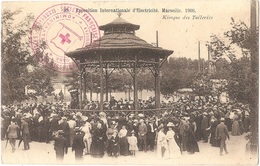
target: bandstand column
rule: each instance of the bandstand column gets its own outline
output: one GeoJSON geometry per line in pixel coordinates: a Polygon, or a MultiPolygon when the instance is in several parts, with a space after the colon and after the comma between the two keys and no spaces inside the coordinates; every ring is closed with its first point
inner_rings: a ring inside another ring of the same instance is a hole
{"type": "Polygon", "coordinates": [[[82,109],[82,72],[83,74],[82,69],[82,64],[80,64],[79,67],[79,96],[80,94],[79,101],[79,108],[82,109]]]}
{"type": "Polygon", "coordinates": [[[138,108],[138,101],[137,103],[138,98],[138,94],[137,91],[138,93],[137,82],[137,55],[135,55],[134,69],[133,78],[134,92],[134,109],[137,110],[138,108]]]}
{"type": "Polygon", "coordinates": [[[90,73],[90,101],[94,101],[92,100],[93,86],[92,74],[92,70],[90,73]]]}
{"type": "Polygon", "coordinates": [[[108,103],[108,96],[109,84],[108,86],[109,82],[109,77],[107,67],[106,65],[105,75],[106,89],[105,88],[106,92],[106,98],[105,98],[108,103]]]}
{"type": "Polygon", "coordinates": [[[84,66],[83,71],[84,71],[83,74],[83,101],[85,104],[86,100],[86,69],[84,66]]]}
{"type": "Polygon", "coordinates": [[[100,55],[100,110],[103,111],[103,97],[104,93],[103,78],[103,62],[102,55],[100,55]]]}
{"type": "Polygon", "coordinates": [[[156,109],[159,109],[160,107],[160,71],[159,56],[156,60],[157,64],[156,62],[155,71],[155,105],[156,109]]]}

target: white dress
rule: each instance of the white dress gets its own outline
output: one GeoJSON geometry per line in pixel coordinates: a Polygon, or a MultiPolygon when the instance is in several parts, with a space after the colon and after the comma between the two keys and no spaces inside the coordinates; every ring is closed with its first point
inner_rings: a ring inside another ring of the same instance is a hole
{"type": "Polygon", "coordinates": [[[169,156],[167,141],[167,138],[165,134],[161,131],[159,131],[157,141],[157,157],[160,158],[168,158],[169,156]],[[165,151],[163,156],[163,150],[165,151]]]}
{"type": "Polygon", "coordinates": [[[130,136],[131,137],[128,137],[129,148],[130,152],[132,150],[138,150],[137,143],[137,138],[134,136],[130,136]]]}
{"type": "Polygon", "coordinates": [[[180,154],[180,151],[178,146],[174,138],[174,134],[175,134],[173,130],[169,130],[166,135],[167,139],[168,147],[169,157],[172,158],[174,157],[174,154],[180,154]]]}
{"type": "Polygon", "coordinates": [[[85,153],[89,153],[90,151],[90,146],[92,142],[92,136],[90,132],[91,128],[91,124],[88,122],[86,122],[84,126],[83,126],[81,130],[85,133],[83,140],[84,140],[85,146],[86,148],[84,149],[85,153]]]}

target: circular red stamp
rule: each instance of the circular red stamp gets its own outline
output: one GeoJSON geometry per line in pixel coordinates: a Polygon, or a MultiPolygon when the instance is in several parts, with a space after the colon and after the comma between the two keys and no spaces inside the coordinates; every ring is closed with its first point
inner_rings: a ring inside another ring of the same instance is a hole
{"type": "MultiPolygon", "coordinates": [[[[47,56],[48,61],[53,61],[53,65],[55,69],[60,72],[65,73],[71,72],[72,69],[76,67],[76,65],[73,60],[65,55],[66,52],[73,51],[77,49],[77,48],[81,48],[100,38],[100,31],[97,23],[91,14],[85,10],[83,8],[73,4],[58,4],[44,10],[37,18],[34,23],[32,27],[31,38],[31,47],[34,52],[35,53],[40,50],[41,46],[45,45],[44,51],[48,57],[47,56]]],[[[42,64],[46,64],[46,61],[42,60],[40,61],[42,64]]]]}

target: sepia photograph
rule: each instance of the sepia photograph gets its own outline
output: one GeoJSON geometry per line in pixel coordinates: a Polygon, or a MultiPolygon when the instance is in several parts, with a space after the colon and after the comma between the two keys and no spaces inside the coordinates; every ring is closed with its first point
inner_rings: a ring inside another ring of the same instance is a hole
{"type": "Polygon", "coordinates": [[[259,155],[259,112],[259,4],[257,0],[187,0],[131,1],[99,1],[2,1],[1,6],[1,151],[1,164],[32,165],[165,165],[258,165],[259,155]]]}

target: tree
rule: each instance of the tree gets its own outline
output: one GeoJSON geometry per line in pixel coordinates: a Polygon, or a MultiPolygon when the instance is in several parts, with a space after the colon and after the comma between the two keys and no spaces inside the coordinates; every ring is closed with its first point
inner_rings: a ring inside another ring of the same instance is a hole
{"type": "Polygon", "coordinates": [[[76,70],[74,70],[69,73],[65,75],[65,80],[63,82],[68,89],[69,91],[73,89],[79,89],[79,71],[75,69],[76,70]]]}
{"type": "Polygon", "coordinates": [[[212,82],[211,82],[209,77],[205,76],[201,76],[203,77],[200,77],[193,81],[192,88],[194,93],[199,96],[203,96],[205,97],[212,96],[213,87],[212,86],[212,82]]]}
{"type": "MultiPolygon", "coordinates": [[[[258,75],[259,75],[258,62],[259,61],[258,56],[259,41],[258,36],[259,33],[253,22],[257,20],[251,20],[251,29],[243,22],[240,21],[236,23],[232,17],[231,22],[232,28],[225,33],[225,37],[229,39],[230,43],[226,44],[229,46],[222,45],[219,50],[223,49],[228,48],[228,52],[231,48],[230,46],[236,46],[240,49],[243,56],[242,58],[238,59],[237,58],[232,60],[229,66],[230,70],[230,73],[228,77],[228,91],[230,96],[240,102],[242,102],[250,105],[250,113],[252,137],[252,141],[250,146],[253,154],[257,154],[258,136],[258,88],[259,90],[258,75]]],[[[251,8],[253,6],[251,10],[253,19],[256,14],[252,14],[254,11],[255,5],[252,5],[256,1],[252,1],[251,8]]],[[[218,57],[223,57],[224,53],[217,54],[212,55],[218,57]]]]}
{"type": "MultiPolygon", "coordinates": [[[[50,95],[52,90],[54,90],[51,84],[50,76],[56,73],[47,71],[39,65],[39,61],[46,60],[48,56],[44,52],[44,43],[40,43],[39,48],[36,53],[32,53],[29,48],[30,48],[30,35],[31,29],[29,28],[34,18],[32,14],[28,14],[25,19],[16,24],[14,23],[15,19],[15,16],[19,14],[21,10],[12,11],[10,10],[4,10],[2,13],[2,30],[1,32],[2,36],[1,40],[2,44],[1,46],[2,52],[1,60],[2,70],[2,104],[11,104],[15,101],[19,102],[31,98],[35,99],[39,96],[43,96],[50,95]],[[36,93],[29,93],[27,96],[26,87],[36,93]]],[[[50,61],[45,61],[45,63],[51,67],[54,64],[50,61]]]]}
{"type": "Polygon", "coordinates": [[[181,57],[183,58],[169,58],[168,62],[167,62],[163,65],[161,70],[162,74],[161,85],[161,93],[166,97],[172,96],[174,92],[181,88],[191,88],[192,86],[193,80],[195,80],[197,75],[198,75],[198,61],[185,58],[181,57]]]}
{"type": "MultiPolygon", "coordinates": [[[[231,22],[232,28],[223,34],[230,41],[226,43],[215,35],[211,36],[211,41],[209,42],[211,47],[211,54],[212,58],[216,63],[220,63],[225,66],[226,71],[224,75],[228,82],[228,86],[227,88],[230,97],[244,103],[252,103],[252,101],[257,99],[254,94],[255,90],[255,86],[251,86],[256,82],[251,82],[258,79],[252,78],[255,74],[251,72],[250,67],[251,65],[249,56],[250,54],[250,49],[253,44],[253,48],[258,48],[258,39],[256,33],[251,31],[243,21],[236,22],[232,17],[231,22]],[[222,60],[224,56],[226,56],[232,61],[228,64],[222,60]],[[241,53],[243,57],[239,58],[238,53],[241,53]],[[234,50],[236,49],[240,49],[240,52],[234,50]]],[[[219,76],[224,74],[220,74],[217,72],[219,76]]]]}
{"type": "Polygon", "coordinates": [[[38,97],[43,97],[44,99],[48,97],[46,96],[52,96],[54,91],[54,88],[51,81],[50,72],[48,69],[45,70],[41,68],[35,68],[34,72],[28,73],[27,84],[26,82],[27,89],[31,90],[33,92],[27,92],[27,96],[33,99],[37,100],[38,97]]]}
{"type": "Polygon", "coordinates": [[[138,89],[139,91],[146,90],[152,90],[156,89],[153,87],[155,86],[154,81],[154,77],[150,71],[146,70],[145,71],[140,73],[138,76],[137,80],[138,84],[138,89]]]}

